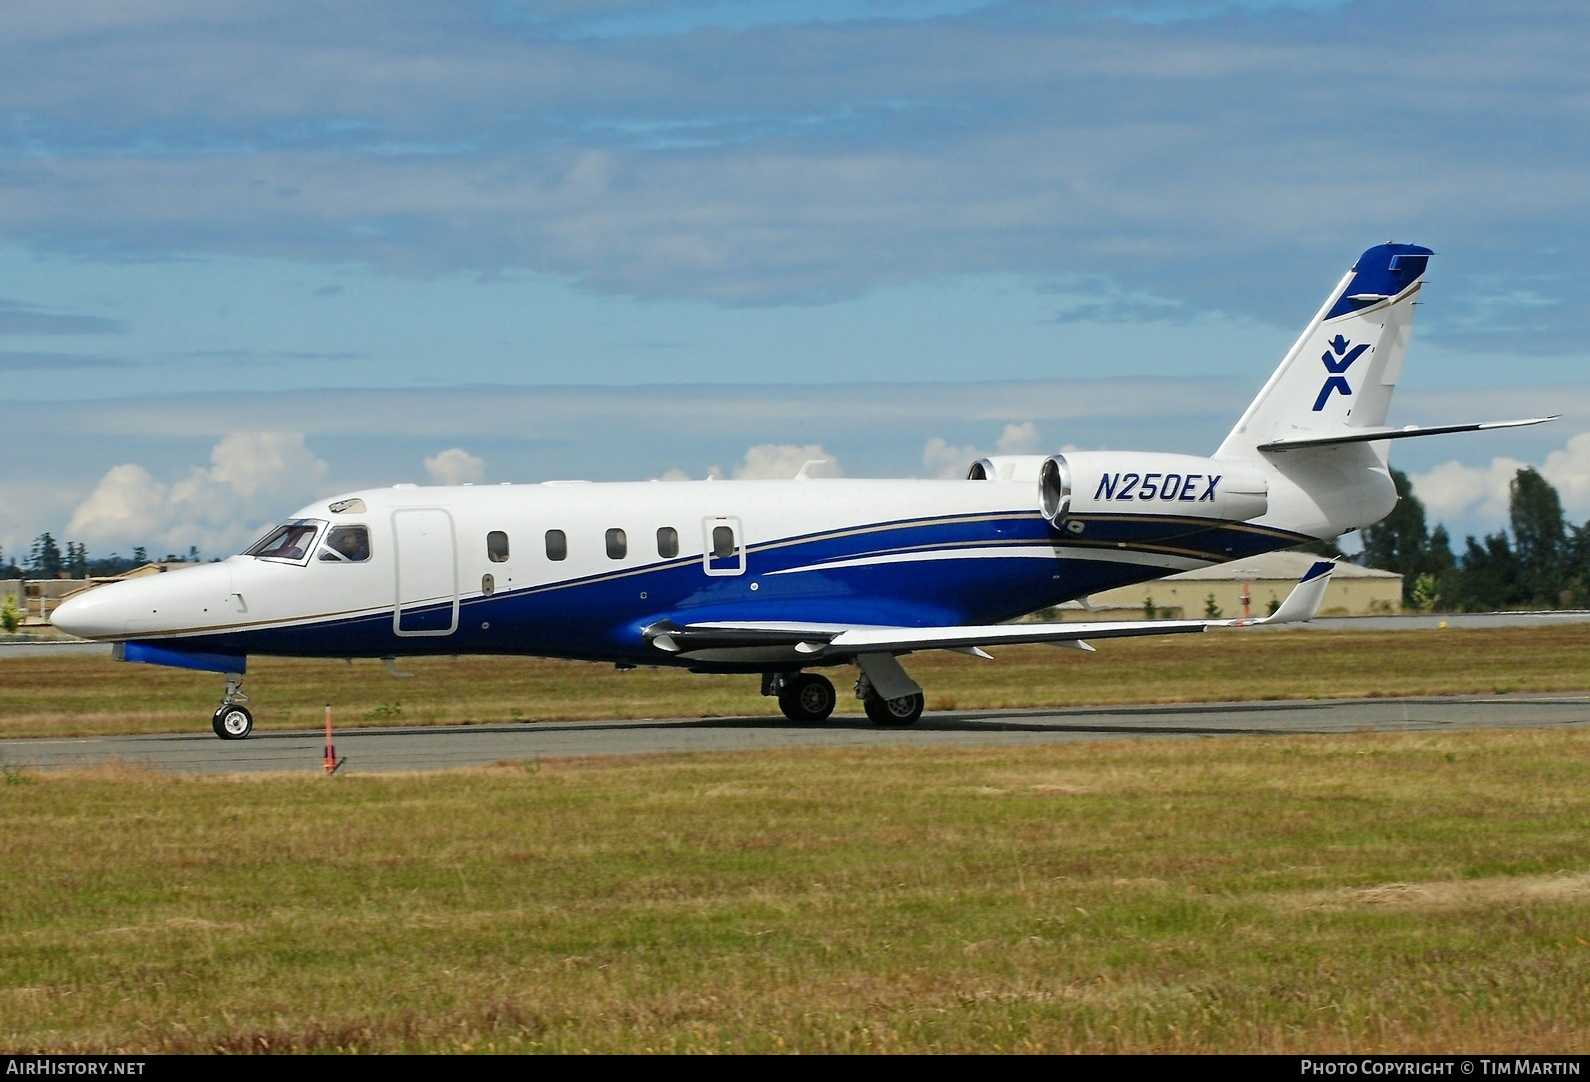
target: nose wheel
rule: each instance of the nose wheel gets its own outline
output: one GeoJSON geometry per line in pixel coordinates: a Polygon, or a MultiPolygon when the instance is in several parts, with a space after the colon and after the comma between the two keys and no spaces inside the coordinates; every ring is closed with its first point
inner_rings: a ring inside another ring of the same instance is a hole
{"type": "Polygon", "coordinates": [[[243,739],[250,735],[253,727],[253,719],[250,711],[238,704],[220,707],[213,716],[212,725],[215,734],[222,739],[231,740],[243,739]]]}
{"type": "Polygon", "coordinates": [[[248,701],[248,696],[241,691],[242,675],[228,673],[226,691],[217,710],[212,715],[212,729],[219,738],[229,740],[240,740],[249,736],[253,727],[253,719],[249,710],[238,704],[248,701]]]}

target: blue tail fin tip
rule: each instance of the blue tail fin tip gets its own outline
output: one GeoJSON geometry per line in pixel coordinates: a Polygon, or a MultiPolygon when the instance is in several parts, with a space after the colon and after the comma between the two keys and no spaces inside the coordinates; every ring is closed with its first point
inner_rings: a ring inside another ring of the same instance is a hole
{"type": "Polygon", "coordinates": [[[1384,298],[1398,295],[1423,276],[1433,250],[1414,244],[1387,243],[1367,249],[1353,266],[1354,277],[1327,315],[1327,319],[1355,312],[1384,298]]]}

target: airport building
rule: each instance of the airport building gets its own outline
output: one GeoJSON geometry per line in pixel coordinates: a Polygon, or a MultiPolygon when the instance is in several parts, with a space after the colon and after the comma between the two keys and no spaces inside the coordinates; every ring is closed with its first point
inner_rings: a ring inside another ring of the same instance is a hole
{"type": "MultiPolygon", "coordinates": [[[[1154,581],[1102,592],[1088,598],[1092,612],[1069,606],[1061,609],[1057,617],[1067,620],[1143,619],[1151,603],[1158,618],[1204,618],[1211,599],[1222,617],[1255,616],[1265,616],[1279,605],[1318,556],[1297,552],[1277,552],[1185,572],[1154,581]]],[[[1331,616],[1400,613],[1403,576],[1343,561],[1336,567],[1318,614],[1331,616]]]]}
{"type": "Polygon", "coordinates": [[[186,562],[174,561],[148,563],[119,575],[111,576],[98,576],[82,579],[69,578],[0,580],[0,605],[8,593],[13,597],[23,618],[22,625],[31,633],[47,627],[49,614],[65,599],[83,590],[112,582],[170,571],[194,565],[186,562]]]}

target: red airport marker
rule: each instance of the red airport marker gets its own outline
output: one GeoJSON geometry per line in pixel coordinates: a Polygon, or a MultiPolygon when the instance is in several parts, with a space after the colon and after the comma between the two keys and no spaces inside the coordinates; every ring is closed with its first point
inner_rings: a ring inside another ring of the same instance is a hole
{"type": "Polygon", "coordinates": [[[334,773],[341,766],[345,759],[338,760],[333,740],[332,729],[332,713],[330,704],[326,704],[325,711],[326,740],[323,765],[327,775],[334,773]]]}

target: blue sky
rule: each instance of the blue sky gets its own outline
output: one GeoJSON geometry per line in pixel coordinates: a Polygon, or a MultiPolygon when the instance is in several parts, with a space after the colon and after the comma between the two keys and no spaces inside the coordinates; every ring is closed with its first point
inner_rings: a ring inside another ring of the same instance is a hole
{"type": "Polygon", "coordinates": [[[1590,255],[1586,254],[1590,15],[1569,3],[1122,2],[552,2],[325,4],[166,0],[120,5],[60,0],[9,5],[0,19],[0,397],[0,549],[18,556],[43,529],[104,554],[138,545],[224,554],[317,494],[399,481],[774,475],[826,454],[845,475],[938,476],[987,451],[1100,447],[1210,451],[1356,254],[1390,238],[1437,249],[1392,421],[1428,423],[1564,412],[1564,420],[1537,429],[1404,443],[1393,457],[1456,535],[1499,528],[1510,471],[1531,463],[1558,485],[1576,522],[1590,518],[1590,398],[1583,375],[1590,255]]]}

